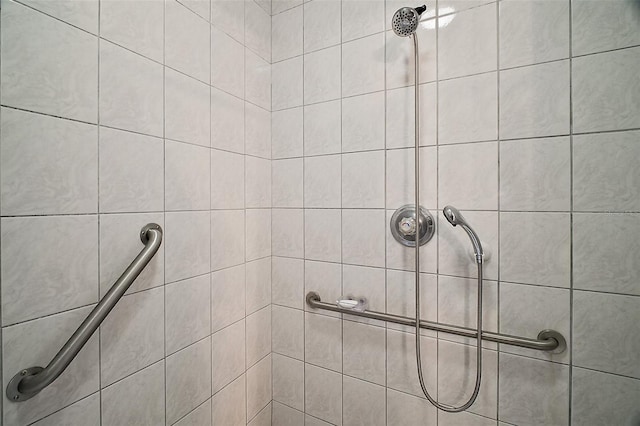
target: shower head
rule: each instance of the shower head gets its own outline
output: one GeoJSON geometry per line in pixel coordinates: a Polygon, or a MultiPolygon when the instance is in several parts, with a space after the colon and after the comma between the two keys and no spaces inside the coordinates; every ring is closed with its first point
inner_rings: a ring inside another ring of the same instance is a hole
{"type": "Polygon", "coordinates": [[[474,252],[476,257],[476,262],[480,264],[483,263],[483,259],[484,253],[479,237],[466,221],[460,212],[454,207],[450,206],[446,206],[443,210],[443,214],[450,224],[454,226],[460,225],[467,233],[471,241],[474,248],[474,252]]]}
{"type": "Polygon", "coordinates": [[[396,11],[392,19],[392,27],[397,36],[407,37],[415,33],[418,26],[420,15],[426,10],[426,6],[424,5],[416,8],[404,7],[396,11]]]}

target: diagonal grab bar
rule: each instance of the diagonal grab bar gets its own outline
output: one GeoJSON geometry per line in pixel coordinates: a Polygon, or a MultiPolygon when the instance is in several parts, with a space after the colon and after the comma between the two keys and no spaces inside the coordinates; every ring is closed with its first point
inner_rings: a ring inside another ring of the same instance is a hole
{"type": "Polygon", "coordinates": [[[143,227],[140,233],[140,238],[145,246],[78,328],[45,368],[37,366],[24,369],[17,373],[10,381],[6,390],[6,394],[9,400],[15,402],[21,402],[30,399],[52,383],[63,373],[117,303],[155,255],[161,245],[163,232],[159,224],[151,223],[143,227]]]}
{"type": "MultiPolygon", "coordinates": [[[[563,353],[566,349],[566,341],[560,333],[554,330],[541,330],[536,339],[509,335],[484,331],[482,333],[482,340],[505,344],[553,353],[563,353]]],[[[318,293],[312,291],[306,294],[306,303],[312,308],[331,311],[389,322],[415,327],[416,319],[397,315],[373,311],[356,311],[339,307],[333,304],[322,301],[318,293]]],[[[420,323],[420,328],[472,338],[477,338],[477,331],[469,328],[421,320],[420,323]]]]}

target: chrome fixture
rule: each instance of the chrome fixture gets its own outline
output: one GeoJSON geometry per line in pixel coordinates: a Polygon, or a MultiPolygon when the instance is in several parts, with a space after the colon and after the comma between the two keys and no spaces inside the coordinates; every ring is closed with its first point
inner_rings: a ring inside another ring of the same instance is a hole
{"type": "Polygon", "coordinates": [[[414,34],[417,29],[419,23],[420,15],[426,10],[426,6],[423,5],[415,8],[407,7],[400,8],[393,16],[392,21],[392,27],[397,36],[406,37],[414,34]]]}
{"type": "Polygon", "coordinates": [[[462,215],[457,209],[451,206],[446,206],[443,210],[443,214],[448,221],[454,226],[460,225],[467,233],[472,243],[474,250],[475,257],[478,264],[483,263],[484,252],[479,238],[475,231],[471,228],[462,215]]]}
{"type": "MultiPolygon", "coordinates": [[[[554,330],[547,329],[539,332],[536,339],[509,335],[485,331],[482,331],[482,340],[552,353],[557,354],[564,352],[566,349],[566,341],[562,334],[554,330]]],[[[323,302],[319,294],[312,291],[306,294],[306,302],[308,306],[315,309],[326,310],[341,313],[408,326],[415,326],[416,322],[414,318],[369,310],[359,311],[348,308],[342,308],[331,303],[323,302]]],[[[422,320],[419,323],[420,328],[429,330],[457,335],[469,338],[477,338],[477,330],[469,328],[422,320]]]]}
{"type": "Polygon", "coordinates": [[[408,247],[416,247],[416,233],[420,232],[418,240],[419,245],[423,245],[432,239],[435,232],[435,221],[432,215],[421,206],[419,210],[419,224],[416,222],[415,205],[405,205],[394,212],[390,222],[390,227],[393,237],[401,244],[408,247]]]}
{"type": "Polygon", "coordinates": [[[7,399],[13,402],[21,402],[30,399],[56,380],[65,370],[77,355],[123,295],[152,259],[161,245],[163,232],[161,227],[153,222],[142,228],[140,235],[141,240],[145,247],[141,251],[78,328],[45,368],[37,366],[26,368],[17,373],[10,381],[6,390],[7,399]]]}

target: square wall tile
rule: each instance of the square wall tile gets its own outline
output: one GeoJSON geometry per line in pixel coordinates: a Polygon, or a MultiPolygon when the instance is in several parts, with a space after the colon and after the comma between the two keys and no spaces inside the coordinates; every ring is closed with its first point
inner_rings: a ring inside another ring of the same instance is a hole
{"type": "Polygon", "coordinates": [[[264,357],[271,352],[271,334],[272,329],[271,322],[271,307],[268,306],[246,317],[246,359],[247,367],[251,367],[264,357]]]}
{"type": "Polygon", "coordinates": [[[640,47],[598,54],[574,59],[572,69],[572,84],[573,132],[584,132],[640,128],[640,84],[634,71],[640,67],[640,47]]]}
{"type": "MultiPolygon", "coordinates": [[[[500,282],[500,332],[504,334],[523,336],[537,336],[540,331],[547,329],[552,329],[561,333],[569,345],[571,344],[571,329],[570,325],[571,299],[569,289],[562,289],[538,286],[516,284],[500,282]]],[[[528,357],[566,363],[570,361],[570,348],[560,354],[531,350],[508,345],[500,345],[500,351],[523,355],[528,357]]]]}
{"type": "Polygon", "coordinates": [[[343,210],[342,219],[342,261],[346,263],[366,266],[385,267],[385,230],[386,226],[385,213],[384,209],[368,210],[343,210]]]}
{"type": "Polygon", "coordinates": [[[304,159],[304,207],[330,208],[339,208],[341,205],[341,155],[333,155],[327,156],[309,157],[304,159]]]}
{"type": "Polygon", "coordinates": [[[348,376],[344,376],[343,381],[343,405],[349,408],[344,410],[344,426],[364,424],[371,425],[386,426],[385,412],[386,410],[386,390],[384,387],[360,380],[352,378],[348,376]]]}
{"type": "Polygon", "coordinates": [[[273,362],[273,399],[295,409],[304,410],[304,362],[276,354],[273,354],[272,358],[273,362]]]}
{"type": "Polygon", "coordinates": [[[301,209],[272,209],[272,249],[273,255],[300,258],[304,258],[304,211],[301,209]]]}
{"type": "MultiPolygon", "coordinates": [[[[415,187],[414,183],[415,159],[415,149],[386,150],[386,208],[395,209],[407,204],[414,203],[415,187]]],[[[420,200],[422,205],[427,208],[437,208],[437,169],[438,155],[435,147],[420,148],[420,200]]]]}
{"type": "Polygon", "coordinates": [[[573,297],[573,364],[577,366],[636,378],[640,378],[640,342],[637,338],[636,327],[640,318],[640,298],[633,296],[598,293],[589,291],[575,291],[573,297]]]}
{"type": "Polygon", "coordinates": [[[271,255],[271,209],[252,209],[246,211],[246,226],[245,230],[246,246],[246,261],[258,259],[271,255]]]}
{"type": "Polygon", "coordinates": [[[438,112],[438,140],[440,144],[493,140],[497,139],[498,115],[498,106],[497,73],[487,73],[469,77],[449,80],[439,83],[438,112]]]}
{"type": "MultiPolygon", "coordinates": [[[[415,276],[414,272],[386,269],[386,305],[385,312],[402,316],[415,317],[415,276]]],[[[438,277],[434,274],[420,274],[421,319],[437,322],[438,318],[437,314],[438,310],[438,277]]],[[[416,329],[415,328],[391,323],[387,323],[387,328],[412,332],[416,329]]],[[[435,332],[427,331],[423,331],[424,335],[436,336],[435,332]]]]}
{"type": "Polygon", "coordinates": [[[441,208],[449,204],[461,209],[486,210],[497,210],[498,204],[498,144],[494,141],[493,142],[479,143],[445,146],[438,149],[438,164],[439,176],[438,201],[441,208]]]}
{"type": "MultiPolygon", "coordinates": [[[[500,72],[500,114],[499,118],[500,126],[500,138],[507,139],[546,136],[563,135],[570,133],[570,104],[569,61],[560,61],[503,71],[500,72]]],[[[575,106],[575,95],[573,101],[575,106]]]]}
{"type": "Polygon", "coordinates": [[[640,271],[637,267],[637,254],[640,249],[640,214],[573,214],[573,288],[587,290],[620,293],[631,295],[640,295],[640,271]]]}
{"type": "Polygon", "coordinates": [[[342,371],[342,356],[343,348],[342,323],[340,319],[327,316],[310,313],[305,313],[305,331],[304,335],[305,341],[305,362],[333,370],[338,372],[342,371]]]}
{"type": "MultiPolygon", "coordinates": [[[[99,16],[100,22],[100,37],[108,40],[158,62],[163,62],[164,50],[164,20],[165,12],[164,1],[146,1],[136,0],[123,2],[123,1],[112,0],[99,2],[100,10],[99,16]]],[[[85,4],[88,2],[69,2],[77,4],[85,4]]]]}
{"type": "Polygon", "coordinates": [[[258,3],[260,1],[247,1],[245,5],[245,38],[244,42],[245,46],[255,52],[265,60],[271,63],[272,35],[272,22],[270,12],[266,12],[258,3]]]}
{"type": "MultiPolygon", "coordinates": [[[[212,417],[211,398],[178,421],[174,426],[212,426],[212,417]]],[[[191,0],[199,3],[203,2],[200,0],[191,0]]]]}
{"type": "MultiPolygon", "coordinates": [[[[387,91],[386,116],[386,149],[415,146],[415,131],[414,88],[409,87],[387,91]]],[[[436,83],[420,85],[420,146],[436,145],[437,127],[437,106],[436,83]]]]}
{"type": "MultiPolygon", "coordinates": [[[[4,328],[2,333],[3,355],[2,361],[3,375],[3,389],[7,386],[9,381],[19,369],[35,365],[46,365],[60,349],[60,345],[73,333],[90,312],[91,307],[85,307],[4,328]]],[[[31,399],[18,404],[3,401],[3,420],[5,424],[29,424],[99,390],[100,385],[98,336],[94,335],[88,342],[69,367],[55,382],[31,399]]]]}
{"type": "Polygon", "coordinates": [[[243,263],[245,260],[245,211],[241,210],[218,210],[211,212],[211,270],[217,270],[243,263]]]}
{"type": "MultiPolygon", "coordinates": [[[[150,213],[148,214],[117,214],[101,215],[99,224],[100,264],[100,297],[103,297],[132,261],[140,252],[143,247],[139,236],[142,228],[149,223],[156,223],[164,229],[164,213],[150,213]]],[[[157,252],[127,291],[128,294],[151,288],[160,286],[164,284],[164,244],[161,244],[157,252]]]]}
{"type": "Polygon", "coordinates": [[[342,154],[342,208],[384,208],[385,200],[385,151],[373,151],[361,153],[342,154]]]}
{"type": "Polygon", "coordinates": [[[100,124],[111,127],[162,137],[163,133],[163,66],[108,42],[101,42],[100,47],[100,124]]]}
{"type": "MultiPolygon", "coordinates": [[[[341,92],[341,46],[336,46],[305,55],[304,62],[304,105],[340,98],[341,92]]],[[[314,2],[307,4],[322,7],[324,2],[314,2]]],[[[313,20],[319,23],[318,17],[314,15],[313,20]]],[[[326,0],[336,3],[340,7],[337,1],[333,0],[326,0]]]]}
{"type": "MultiPolygon", "coordinates": [[[[342,97],[351,96],[384,90],[385,86],[385,35],[381,33],[369,36],[355,41],[344,43],[342,47],[342,97]]],[[[359,6],[366,7],[364,4],[359,6]]]]}
{"type": "Polygon", "coordinates": [[[274,111],[295,107],[303,104],[303,58],[300,56],[272,64],[272,107],[274,111]]]}
{"type": "Polygon", "coordinates": [[[342,2],[342,42],[359,38],[384,31],[385,27],[384,23],[385,3],[383,0],[346,0],[342,2]]]}
{"type": "Polygon", "coordinates": [[[519,283],[543,285],[566,288],[570,287],[571,251],[570,237],[571,229],[569,213],[510,213],[502,212],[500,216],[500,256],[501,280],[519,283]]]}
{"type": "Polygon", "coordinates": [[[211,244],[208,237],[210,231],[211,219],[210,212],[179,212],[165,213],[165,237],[163,243],[165,247],[165,279],[167,283],[203,274],[210,271],[210,258],[211,244]]]}
{"type": "Polygon", "coordinates": [[[272,305],[272,352],[300,360],[304,360],[305,342],[304,332],[305,328],[304,314],[303,311],[275,305],[272,305]]]}
{"type": "Polygon", "coordinates": [[[157,424],[165,423],[165,362],[158,362],[102,390],[101,395],[101,418],[103,425],[116,426],[126,424],[137,424],[147,422],[153,422],[157,424]]]}
{"type": "Polygon", "coordinates": [[[573,197],[574,209],[578,211],[640,211],[640,171],[635,160],[640,157],[640,131],[628,131],[630,132],[604,133],[588,135],[574,135],[573,156],[573,197]]]}
{"type": "Polygon", "coordinates": [[[336,425],[342,425],[342,376],[338,373],[311,365],[306,363],[305,368],[305,412],[311,415],[329,422],[336,425]]]}
{"type": "Polygon", "coordinates": [[[386,417],[388,426],[403,426],[411,424],[419,424],[423,423],[430,424],[437,424],[439,418],[442,414],[437,412],[436,408],[430,404],[425,403],[424,399],[390,389],[387,389],[386,403],[387,411],[386,417]]]}
{"type": "Polygon", "coordinates": [[[272,17],[272,61],[276,62],[303,54],[303,7],[295,7],[284,12],[277,14],[272,17]]]}
{"type": "Polygon", "coordinates": [[[500,142],[500,208],[504,210],[539,211],[568,211],[571,206],[571,176],[570,159],[571,153],[569,137],[552,138],[506,141],[500,142]]]}
{"type": "Polygon", "coordinates": [[[544,423],[561,424],[569,424],[569,366],[505,354],[500,354],[499,363],[499,382],[498,419],[512,424],[533,425],[544,423]],[[521,384],[527,382],[527,387],[521,384]]]}
{"type": "MultiPolygon", "coordinates": [[[[337,300],[342,297],[342,269],[340,264],[323,262],[309,261],[305,261],[304,271],[305,277],[305,294],[311,291],[317,292],[321,296],[323,300],[337,300]]],[[[341,314],[328,311],[311,308],[305,303],[303,308],[307,311],[329,316],[339,317],[341,314]]]]}
{"type": "Polygon", "coordinates": [[[574,368],[572,378],[572,418],[576,424],[633,424],[637,419],[638,412],[636,402],[640,392],[640,381],[621,376],[612,375],[596,371],[578,368],[574,368]]]}
{"type": "Polygon", "coordinates": [[[244,153],[245,149],[244,144],[244,111],[245,103],[240,99],[212,87],[211,92],[211,147],[238,153],[244,153]]]}
{"type": "Polygon", "coordinates": [[[306,2],[303,7],[304,9],[304,21],[303,25],[304,31],[304,53],[339,44],[341,40],[341,2],[338,0],[320,0],[313,2],[306,2]]]}
{"type": "Polygon", "coordinates": [[[277,111],[272,112],[272,158],[275,159],[297,157],[303,156],[303,108],[294,108],[289,110],[277,111]]]}
{"type": "Polygon", "coordinates": [[[276,15],[284,11],[289,9],[303,4],[303,0],[272,0],[272,15],[276,15]]]}
{"type": "Polygon", "coordinates": [[[166,338],[165,345],[167,354],[173,353],[211,334],[211,304],[210,300],[211,294],[211,281],[209,273],[201,276],[167,285],[165,289],[165,314],[166,338]]]}
{"type": "Polygon", "coordinates": [[[497,19],[496,4],[489,4],[455,14],[447,26],[439,28],[438,41],[438,75],[440,79],[457,77],[495,70],[497,66],[497,19]]]}
{"type": "Polygon", "coordinates": [[[271,259],[268,257],[246,263],[246,311],[248,315],[270,304],[271,302],[271,259]]]}
{"type": "Polygon", "coordinates": [[[244,23],[245,15],[244,11],[245,7],[244,1],[215,0],[211,0],[211,22],[214,27],[223,31],[241,43],[244,43],[244,37],[245,27],[244,23]]]}
{"type": "Polygon", "coordinates": [[[245,375],[243,375],[212,397],[212,420],[213,424],[231,424],[246,425],[246,380],[245,375]]]}
{"type": "Polygon", "coordinates": [[[96,141],[98,137],[97,127],[90,125],[60,119],[6,108],[2,108],[2,138],[0,142],[2,215],[96,213],[98,204],[98,183],[97,174],[98,162],[96,141]]]}
{"type": "MultiPolygon", "coordinates": [[[[386,61],[386,88],[390,89],[414,85],[415,77],[413,43],[410,38],[398,37],[393,31],[387,31],[385,47],[386,61]]],[[[427,22],[423,21],[416,31],[419,39],[419,60],[420,84],[437,80],[436,66],[437,62],[436,43],[436,33],[434,21],[427,22]]],[[[406,7],[405,3],[394,0],[397,6],[393,13],[402,7],[406,7]]],[[[427,5],[427,14],[436,9],[434,5],[427,5]]],[[[391,5],[391,1],[387,1],[387,6],[391,5]]],[[[387,22],[392,22],[390,16],[387,22]]]]}
{"type": "Polygon", "coordinates": [[[602,2],[587,0],[573,0],[572,5],[572,52],[574,56],[623,48],[640,44],[640,35],[637,30],[638,20],[637,4],[632,1],[602,2]]]}
{"type": "Polygon", "coordinates": [[[363,151],[377,149],[383,149],[385,145],[385,94],[382,92],[356,96],[342,99],[342,152],[363,151]]]}
{"type": "Polygon", "coordinates": [[[211,339],[207,338],[182,350],[166,359],[166,413],[167,423],[173,423],[180,418],[207,400],[211,395],[211,339]]]}
{"type": "Polygon", "coordinates": [[[2,233],[1,249],[2,253],[1,277],[2,281],[2,322],[4,326],[98,302],[98,217],[94,215],[76,216],[8,217],[1,219],[2,233]]]}
{"type": "Polygon", "coordinates": [[[245,84],[244,79],[244,46],[233,38],[218,29],[214,25],[211,29],[211,85],[219,89],[238,97],[244,97],[245,84]]]}
{"type": "Polygon", "coordinates": [[[44,418],[33,424],[36,426],[53,426],[66,423],[69,424],[80,424],[88,426],[99,426],[101,423],[100,402],[100,394],[95,393],[55,413],[44,418]]]}
{"type": "Polygon", "coordinates": [[[49,15],[83,29],[97,35],[99,21],[98,17],[99,13],[99,3],[95,0],[78,3],[72,0],[64,0],[57,2],[52,2],[45,0],[27,0],[22,3],[41,11],[49,15]]]}
{"type": "Polygon", "coordinates": [[[271,206],[271,161],[266,159],[258,158],[246,155],[245,160],[245,204],[247,208],[265,208],[271,206]]]}
{"type": "Polygon", "coordinates": [[[210,27],[207,21],[203,19],[181,4],[176,1],[165,1],[165,64],[169,67],[179,70],[206,83],[210,82],[210,27]],[[190,46],[186,50],[184,46],[190,46]]]}
{"type": "Polygon", "coordinates": [[[506,68],[532,64],[568,58],[570,40],[569,17],[570,1],[563,1],[525,0],[527,1],[506,1],[499,4],[500,21],[500,68],[506,68]]]}
{"type": "Polygon", "coordinates": [[[244,373],[246,368],[245,357],[245,321],[241,320],[215,333],[211,337],[211,343],[212,357],[211,362],[212,368],[211,372],[212,376],[212,392],[215,394],[244,373]]]}
{"type": "Polygon", "coordinates": [[[245,314],[245,265],[238,266],[211,273],[211,331],[215,332],[244,318],[245,314]]]}
{"type": "Polygon", "coordinates": [[[268,159],[271,159],[271,112],[247,102],[245,104],[245,150],[246,154],[268,159]]]}
{"type": "Polygon", "coordinates": [[[245,159],[243,155],[214,149],[211,149],[211,209],[241,209],[245,207],[245,196],[244,192],[245,184],[245,159]]]}
{"type": "Polygon", "coordinates": [[[246,374],[247,403],[246,407],[247,413],[247,419],[254,418],[272,399],[272,364],[270,355],[264,358],[248,370],[246,374]]]}
{"type": "MultiPolygon", "coordinates": [[[[417,377],[416,370],[415,335],[410,333],[405,333],[387,329],[387,387],[396,390],[411,394],[415,396],[423,397],[423,393],[417,377]]],[[[437,359],[437,344],[435,339],[424,337],[421,338],[421,356],[424,374],[425,383],[428,389],[437,389],[437,363],[433,361],[437,359]]]]}
{"type": "Polygon", "coordinates": [[[98,49],[98,39],[94,36],[15,2],[5,2],[3,6],[3,11],[1,21],[3,46],[1,57],[2,67],[1,104],[47,114],[93,123],[97,121],[98,109],[98,59],[96,53],[98,49]]]}
{"type": "Polygon", "coordinates": [[[163,343],[165,338],[164,321],[164,288],[155,288],[123,297],[103,323],[99,334],[101,357],[100,361],[101,375],[101,382],[103,386],[111,384],[125,377],[162,359],[164,355],[163,343]]]}
{"type": "Polygon", "coordinates": [[[304,156],[338,153],[341,153],[341,108],[340,101],[332,101],[304,107],[304,156]]]}
{"type": "Polygon", "coordinates": [[[274,256],[272,259],[272,303],[280,305],[299,309],[303,309],[304,289],[304,261],[300,259],[294,259],[274,256]]]}
{"type": "Polygon", "coordinates": [[[291,426],[304,425],[305,421],[305,416],[303,412],[296,410],[285,405],[279,403],[274,399],[273,403],[272,414],[272,424],[280,425],[285,426],[291,426]]]}
{"type": "Polygon", "coordinates": [[[384,328],[350,321],[343,321],[343,349],[342,358],[344,374],[379,384],[385,386],[386,353],[386,333],[384,328]]]}
{"type": "MultiPolygon", "coordinates": [[[[368,309],[378,311],[384,312],[386,303],[385,292],[386,282],[385,269],[381,268],[366,267],[349,265],[342,265],[343,283],[343,295],[347,296],[350,295],[356,298],[366,297],[368,309]]],[[[376,325],[383,325],[383,323],[378,321],[352,316],[348,316],[344,318],[354,321],[376,325]]]]}
{"type": "MultiPolygon", "coordinates": [[[[475,383],[477,362],[477,347],[448,342],[441,339],[438,343],[438,384],[437,393],[439,402],[454,406],[458,406],[465,403],[471,395],[473,390],[470,383],[475,383]],[[461,391],[461,384],[467,384],[465,389],[461,391]]],[[[498,355],[496,351],[483,349],[482,379],[478,396],[475,402],[467,411],[478,414],[494,419],[497,418],[498,376],[498,355]]]]}
{"type": "Polygon", "coordinates": [[[272,166],[272,207],[303,207],[303,159],[286,159],[284,160],[275,160],[271,162],[272,166]]]}
{"type": "Polygon", "coordinates": [[[245,47],[245,100],[255,104],[267,110],[270,110],[272,101],[271,92],[271,64],[245,47]]]}
{"type": "Polygon", "coordinates": [[[167,140],[165,144],[165,209],[170,210],[208,210],[210,206],[210,152],[208,148],[167,140]]]}
{"type": "Polygon", "coordinates": [[[211,114],[209,110],[211,103],[208,85],[167,68],[165,72],[165,108],[164,115],[165,119],[164,126],[166,138],[208,147],[211,143],[210,128],[211,114]]]}
{"type": "MultiPolygon", "coordinates": [[[[438,216],[438,273],[462,277],[475,278],[477,274],[474,251],[466,232],[450,225],[440,212],[433,212],[434,216],[438,216]]],[[[498,253],[503,254],[498,235],[499,221],[497,212],[462,211],[463,215],[479,235],[485,255],[484,268],[485,278],[497,280],[498,276],[498,253]]],[[[521,242],[521,236],[513,237],[515,241],[521,242]]],[[[500,236],[505,236],[505,231],[501,228],[500,236]]],[[[504,270],[504,264],[500,263],[500,267],[504,270]]],[[[514,264],[519,265],[521,258],[514,264]]]]}
{"type": "Polygon", "coordinates": [[[99,153],[100,157],[99,174],[100,212],[121,212],[163,211],[164,207],[164,165],[165,157],[164,144],[162,139],[139,134],[101,127],[99,133],[99,153]],[[145,167],[140,167],[140,158],[144,158],[145,167]]]}

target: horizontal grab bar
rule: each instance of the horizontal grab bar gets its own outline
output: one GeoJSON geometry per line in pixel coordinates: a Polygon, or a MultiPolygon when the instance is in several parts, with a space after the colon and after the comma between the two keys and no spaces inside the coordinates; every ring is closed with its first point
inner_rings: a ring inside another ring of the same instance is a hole
{"type": "MultiPolygon", "coordinates": [[[[563,353],[566,349],[566,340],[560,333],[554,330],[543,330],[538,334],[537,339],[528,338],[484,331],[482,333],[482,339],[488,341],[555,353],[563,353]]],[[[322,301],[319,294],[315,292],[309,292],[306,296],[306,301],[309,306],[313,308],[331,311],[388,322],[415,327],[415,319],[408,317],[373,311],[358,311],[339,307],[333,304],[322,301]]],[[[420,328],[472,338],[477,338],[477,331],[469,328],[421,320],[420,323],[420,328]]]]}
{"type": "Polygon", "coordinates": [[[6,390],[6,394],[9,400],[15,402],[21,402],[30,399],[52,383],[61,375],[77,355],[123,295],[152,259],[161,245],[163,232],[161,227],[153,222],[142,228],[140,238],[145,246],[78,328],[45,368],[37,366],[21,370],[10,381],[6,390]]]}

